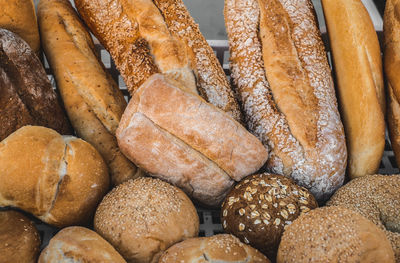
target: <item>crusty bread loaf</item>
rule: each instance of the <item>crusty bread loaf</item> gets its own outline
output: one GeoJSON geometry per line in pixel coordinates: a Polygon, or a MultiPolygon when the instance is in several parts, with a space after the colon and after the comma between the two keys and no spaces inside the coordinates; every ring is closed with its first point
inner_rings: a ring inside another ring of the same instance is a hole
{"type": "Polygon", "coordinates": [[[97,209],[94,221],[94,227],[97,232],[114,246],[129,263],[156,263],[163,252],[172,245],[185,239],[198,236],[199,227],[199,219],[195,207],[188,197],[178,188],[158,179],[147,177],[142,177],[137,179],[128,181],[116,187],[109,193],[104,198],[97,209]]]}
{"type": "Polygon", "coordinates": [[[236,120],[241,121],[242,115],[223,70],[213,51],[200,31],[199,27],[189,13],[182,0],[153,0],[154,4],[158,7],[164,18],[169,30],[173,36],[183,40],[193,50],[195,58],[197,74],[199,85],[199,91],[202,97],[206,99],[210,103],[227,112],[236,120]]]}
{"type": "Polygon", "coordinates": [[[68,227],[63,229],[54,236],[50,241],[47,247],[41,253],[38,263],[77,263],[86,262],[117,263],[127,263],[122,257],[111,245],[95,232],[86,228],[73,226],[74,227],[68,227]]]}
{"type": "Polygon", "coordinates": [[[242,102],[248,127],[270,150],[270,157],[266,165],[267,169],[272,172],[292,177],[297,183],[309,189],[319,201],[326,199],[343,183],[347,158],[344,134],[338,111],[333,84],[327,59],[316,21],[311,1],[307,0],[294,1],[272,0],[225,0],[225,18],[230,48],[232,77],[242,102]]]}
{"type": "Polygon", "coordinates": [[[400,179],[400,175],[367,175],[365,176],[351,181],[336,192],[328,202],[327,205],[342,206],[359,213],[370,220],[385,232],[386,236],[391,243],[397,262],[400,262],[400,179]]]}
{"type": "Polygon", "coordinates": [[[278,252],[277,263],[324,263],[328,262],[332,263],[349,262],[376,263],[374,262],[387,263],[395,263],[394,254],[388,240],[382,230],[377,227],[370,221],[361,215],[344,207],[332,206],[319,208],[302,215],[286,228],[281,241],[278,252]]]}
{"type": "Polygon", "coordinates": [[[115,133],[123,112],[126,107],[126,102],[116,83],[106,71],[96,53],[94,45],[90,35],[79,19],[68,0],[41,0],[38,7],[38,13],[40,29],[44,50],[55,75],[57,86],[63,99],[66,110],[73,126],[79,137],[92,144],[100,153],[108,164],[113,185],[116,185],[124,181],[138,177],[142,172],[121,153],[118,147],[115,133]]]}
{"type": "Polygon", "coordinates": [[[215,56],[202,36],[194,22],[180,1],[158,1],[154,3],[150,0],[74,0],[81,16],[95,35],[111,54],[132,95],[141,84],[151,75],[160,72],[184,84],[182,87],[186,90],[201,94],[207,101],[227,112],[237,120],[241,122],[241,117],[239,107],[233,96],[233,92],[227,82],[224,73],[215,56]],[[194,27],[189,29],[179,28],[183,22],[194,27]],[[199,82],[195,83],[195,76],[199,73],[199,82]]]}
{"type": "Polygon", "coordinates": [[[8,29],[19,36],[27,42],[33,51],[37,54],[39,54],[40,46],[40,41],[37,20],[33,0],[0,0],[1,11],[0,12],[0,28],[8,29]]]}
{"type": "Polygon", "coordinates": [[[337,81],[337,87],[339,98],[339,102],[345,130],[348,152],[348,165],[347,174],[352,178],[377,173],[383,155],[385,143],[385,99],[381,57],[379,42],[371,19],[361,0],[322,0],[323,7],[329,35],[337,81]]]}
{"type": "Polygon", "coordinates": [[[62,134],[71,134],[72,130],[67,118],[47,77],[47,75],[41,63],[25,41],[10,31],[4,29],[0,29],[0,141],[19,128],[25,125],[36,125],[45,126],[56,130],[62,134]]]}
{"type": "Polygon", "coordinates": [[[400,1],[396,0],[387,0],[384,16],[384,67],[387,80],[387,85],[388,103],[387,108],[388,112],[387,117],[388,127],[392,148],[396,158],[397,163],[400,167],[400,103],[399,105],[400,97],[400,28],[399,30],[400,22],[400,1]]]}
{"type": "Polygon", "coordinates": [[[31,220],[30,220],[20,212],[10,210],[6,211],[0,211],[0,262],[5,263],[36,263],[40,250],[40,239],[38,231],[31,220]]]}
{"type": "Polygon", "coordinates": [[[44,127],[34,126],[25,126],[16,131],[0,143],[0,206],[9,206],[16,207],[33,214],[44,222],[60,227],[76,224],[85,224],[89,222],[99,202],[108,189],[109,177],[106,165],[97,151],[89,144],[80,139],[70,136],[62,136],[53,130],[44,127]]]}
{"type": "Polygon", "coordinates": [[[234,181],[238,181],[261,168],[267,159],[268,153],[259,140],[232,118],[221,110],[203,100],[200,96],[185,92],[179,88],[179,83],[169,80],[161,74],[155,74],[146,81],[134,94],[121,120],[117,133],[118,143],[123,153],[141,168],[158,177],[168,181],[182,188],[186,193],[205,205],[218,206],[234,181]]]}
{"type": "Polygon", "coordinates": [[[162,256],[159,261],[159,263],[170,263],[183,262],[187,263],[204,262],[243,263],[269,263],[270,261],[265,256],[255,249],[248,245],[241,243],[239,239],[231,235],[225,234],[221,234],[210,237],[191,238],[176,244],[169,248],[162,256]]]}

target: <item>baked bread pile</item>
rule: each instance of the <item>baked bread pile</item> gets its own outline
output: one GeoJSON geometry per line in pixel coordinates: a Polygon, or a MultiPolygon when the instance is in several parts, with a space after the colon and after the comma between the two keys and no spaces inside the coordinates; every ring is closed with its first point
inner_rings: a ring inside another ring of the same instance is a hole
{"type": "MultiPolygon", "coordinates": [[[[0,0],[0,82],[0,262],[138,262],[400,262],[400,175],[376,175],[385,145],[385,97],[381,54],[377,35],[361,0],[322,0],[330,42],[337,89],[337,99],[333,80],[311,0],[225,0],[225,17],[230,52],[231,86],[214,53],[181,0],[74,0],[75,8],[69,0],[39,0],[37,19],[32,0],[0,0]],[[194,204],[220,209],[221,228],[227,233],[199,238],[201,221],[194,204]],[[130,96],[124,97],[115,78],[103,64],[92,38],[92,32],[109,53],[127,86],[130,96]],[[59,228],[43,251],[38,248],[42,241],[34,224],[26,215],[59,228]],[[55,79],[56,91],[52,88],[41,59],[41,46],[55,79]]],[[[393,150],[400,161],[400,109],[398,101],[400,0],[388,0],[384,20],[384,62],[388,83],[388,121],[393,150]]]]}

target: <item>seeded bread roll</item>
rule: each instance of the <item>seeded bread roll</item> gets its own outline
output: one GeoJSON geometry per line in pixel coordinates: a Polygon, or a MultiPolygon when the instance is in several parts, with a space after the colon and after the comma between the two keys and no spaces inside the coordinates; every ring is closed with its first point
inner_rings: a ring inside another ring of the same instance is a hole
{"type": "Polygon", "coordinates": [[[1,11],[0,12],[0,28],[8,29],[9,30],[16,34],[27,42],[33,51],[37,54],[39,54],[40,46],[40,42],[39,33],[36,15],[33,0],[0,0],[1,11]]]}
{"type": "Polygon", "coordinates": [[[75,227],[68,227],[63,229],[54,236],[50,241],[47,247],[41,253],[38,263],[73,263],[90,262],[113,263],[127,263],[122,257],[111,245],[95,232],[86,228],[73,226],[75,227]]]}
{"type": "Polygon", "coordinates": [[[40,250],[40,239],[38,231],[31,220],[19,212],[8,210],[10,211],[0,211],[0,262],[5,263],[12,263],[16,262],[21,263],[36,263],[40,250]]]}
{"type": "Polygon", "coordinates": [[[226,234],[221,234],[210,237],[191,238],[176,244],[166,250],[160,259],[158,263],[174,263],[178,262],[193,263],[219,262],[228,263],[271,263],[265,256],[255,249],[242,243],[234,236],[226,234]]]}
{"type": "Polygon", "coordinates": [[[92,144],[100,153],[108,165],[113,185],[138,177],[143,173],[120,152],[115,135],[120,119],[126,107],[126,102],[118,86],[105,69],[101,61],[97,56],[92,39],[68,0],[41,0],[38,6],[38,14],[44,50],[50,65],[53,69],[59,90],[71,122],[79,137],[92,144]]]}
{"type": "Polygon", "coordinates": [[[108,189],[109,179],[107,167],[100,155],[91,145],[80,139],[70,136],[62,136],[53,130],[44,127],[32,126],[25,126],[12,134],[0,143],[0,207],[10,206],[15,207],[31,213],[46,223],[61,227],[79,224],[86,224],[91,220],[97,205],[108,189]]]}
{"type": "Polygon", "coordinates": [[[353,180],[338,190],[326,204],[330,206],[342,206],[355,211],[359,213],[377,225],[378,227],[384,231],[391,244],[396,257],[397,262],[400,262],[400,175],[367,175],[367,176],[353,180]]]}
{"type": "Polygon", "coordinates": [[[98,233],[115,247],[128,263],[136,263],[157,262],[161,254],[172,245],[185,239],[197,236],[199,229],[199,219],[195,207],[187,196],[179,189],[169,184],[158,179],[144,177],[134,180],[130,180],[116,187],[108,194],[104,198],[97,209],[94,221],[94,228],[98,233]]]}
{"type": "Polygon", "coordinates": [[[261,168],[267,159],[268,153],[259,140],[226,113],[203,100],[200,96],[185,92],[179,88],[179,83],[170,80],[160,74],[154,74],[135,93],[122,117],[117,133],[118,143],[122,152],[138,166],[156,177],[163,179],[183,189],[187,194],[203,204],[209,206],[219,206],[227,192],[235,181],[239,181],[244,177],[255,172],[261,168]],[[154,98],[158,98],[158,102],[154,104],[154,98]]]}
{"type": "Polygon", "coordinates": [[[347,159],[344,133],[338,110],[331,73],[324,47],[317,24],[311,0],[225,0],[225,20],[229,41],[232,78],[245,112],[244,113],[249,130],[258,137],[269,150],[270,155],[265,167],[270,172],[285,175],[292,178],[300,185],[310,190],[319,202],[328,199],[333,192],[343,184],[347,159]]]}
{"type": "Polygon", "coordinates": [[[81,16],[94,34],[111,54],[127,85],[128,89],[132,95],[150,76],[156,73],[162,73],[180,82],[185,90],[195,93],[200,93],[205,100],[216,106],[229,114],[238,121],[242,120],[238,104],[233,96],[233,92],[228,82],[221,66],[193,20],[180,0],[162,0],[158,1],[144,0],[75,0],[76,6],[81,16]]]}
{"type": "Polygon", "coordinates": [[[332,206],[315,209],[306,214],[302,215],[298,218],[285,230],[278,250],[277,263],[291,263],[316,262],[324,263],[355,262],[372,263],[376,262],[389,263],[395,263],[394,254],[390,244],[383,231],[366,218],[351,210],[341,207],[332,206]]]}
{"type": "Polygon", "coordinates": [[[250,176],[247,177],[235,186],[227,196],[221,208],[221,221],[225,231],[239,237],[241,241],[256,248],[268,256],[269,259],[275,260],[281,237],[285,229],[289,225],[301,214],[305,213],[318,206],[314,197],[304,188],[297,185],[290,179],[281,175],[264,173],[250,176]]]}
{"type": "Polygon", "coordinates": [[[43,66],[38,58],[33,52],[27,43],[15,34],[5,29],[0,29],[0,141],[18,129],[26,125],[38,125],[48,127],[54,129],[62,134],[73,134],[68,120],[54,90],[53,90],[43,66]]]}
{"type": "Polygon", "coordinates": [[[385,96],[382,67],[381,52],[377,35],[370,17],[361,0],[321,0],[327,25],[335,70],[336,75],[339,103],[344,125],[348,151],[348,161],[347,174],[351,178],[377,173],[383,155],[385,143],[385,96]]]}

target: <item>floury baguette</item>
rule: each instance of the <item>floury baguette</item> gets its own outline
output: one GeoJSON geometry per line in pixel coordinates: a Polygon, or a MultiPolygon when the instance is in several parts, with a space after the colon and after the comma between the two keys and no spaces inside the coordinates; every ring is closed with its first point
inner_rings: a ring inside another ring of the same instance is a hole
{"type": "Polygon", "coordinates": [[[38,7],[38,14],[44,50],[55,75],[56,81],[66,109],[73,126],[79,136],[93,145],[101,154],[109,167],[113,185],[138,177],[143,173],[120,152],[115,135],[121,116],[126,106],[126,102],[116,83],[106,71],[96,53],[92,38],[85,28],[68,0],[41,0],[38,7]]]}
{"type": "Polygon", "coordinates": [[[267,159],[268,155],[267,151],[260,141],[226,113],[203,100],[200,96],[185,92],[179,83],[160,74],[154,74],[135,92],[121,120],[117,133],[118,142],[122,152],[136,164],[153,175],[176,185],[184,190],[187,194],[203,204],[210,206],[218,206],[235,181],[239,181],[244,177],[255,172],[260,169],[267,159]]]}
{"type": "Polygon", "coordinates": [[[230,48],[232,77],[243,106],[248,127],[270,150],[270,157],[266,166],[269,171],[291,177],[299,184],[309,189],[319,201],[326,199],[343,184],[347,157],[344,133],[338,110],[332,78],[325,51],[314,15],[312,4],[310,0],[225,0],[225,18],[230,48]]]}
{"type": "Polygon", "coordinates": [[[238,121],[242,122],[242,116],[237,102],[234,97],[233,92],[227,80],[223,70],[212,50],[200,32],[199,28],[192,18],[181,0],[75,0],[76,7],[83,19],[94,34],[111,54],[117,67],[124,79],[131,94],[153,74],[162,73],[183,84],[184,88],[202,96],[205,100],[226,112],[238,121]]]}

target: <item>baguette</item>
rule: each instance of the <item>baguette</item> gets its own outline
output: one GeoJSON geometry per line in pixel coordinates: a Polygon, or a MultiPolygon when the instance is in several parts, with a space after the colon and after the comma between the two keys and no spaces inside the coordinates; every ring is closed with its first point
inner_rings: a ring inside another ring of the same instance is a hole
{"type": "Polygon", "coordinates": [[[115,135],[122,114],[126,107],[126,102],[117,85],[106,71],[96,53],[93,41],[70,4],[68,0],[41,0],[38,7],[39,21],[44,50],[55,75],[56,80],[68,114],[78,136],[91,143],[102,155],[109,167],[113,185],[119,184],[127,180],[137,178],[142,172],[120,152],[115,135]]]}
{"type": "Polygon", "coordinates": [[[375,174],[378,170],[383,155],[385,143],[385,97],[380,49],[378,39],[371,18],[360,0],[322,0],[323,8],[327,25],[336,75],[340,109],[342,114],[347,142],[348,154],[348,163],[347,174],[351,179],[369,174],[375,174]]]}
{"type": "Polygon", "coordinates": [[[162,73],[184,84],[180,87],[191,92],[200,94],[207,101],[228,113],[237,120],[241,121],[239,106],[234,97],[221,66],[217,63],[217,59],[182,3],[178,1],[158,1],[154,2],[149,0],[75,0],[76,7],[83,19],[95,35],[110,53],[126,83],[131,95],[153,74],[162,73]]]}
{"type": "Polygon", "coordinates": [[[319,201],[326,200],[343,183],[346,164],[346,148],[343,128],[338,111],[332,79],[324,48],[315,19],[312,4],[309,0],[294,1],[272,0],[226,0],[224,11],[231,55],[231,68],[233,81],[245,110],[245,118],[250,131],[257,136],[270,151],[270,157],[266,165],[268,171],[292,177],[298,184],[309,189],[319,201]]]}
{"type": "Polygon", "coordinates": [[[387,117],[388,127],[392,149],[395,155],[397,164],[400,165],[400,103],[399,105],[400,97],[400,52],[399,44],[400,42],[400,31],[398,28],[400,25],[400,1],[394,0],[387,0],[384,15],[384,68],[387,79],[388,99],[387,111],[388,111],[387,117]]]}

